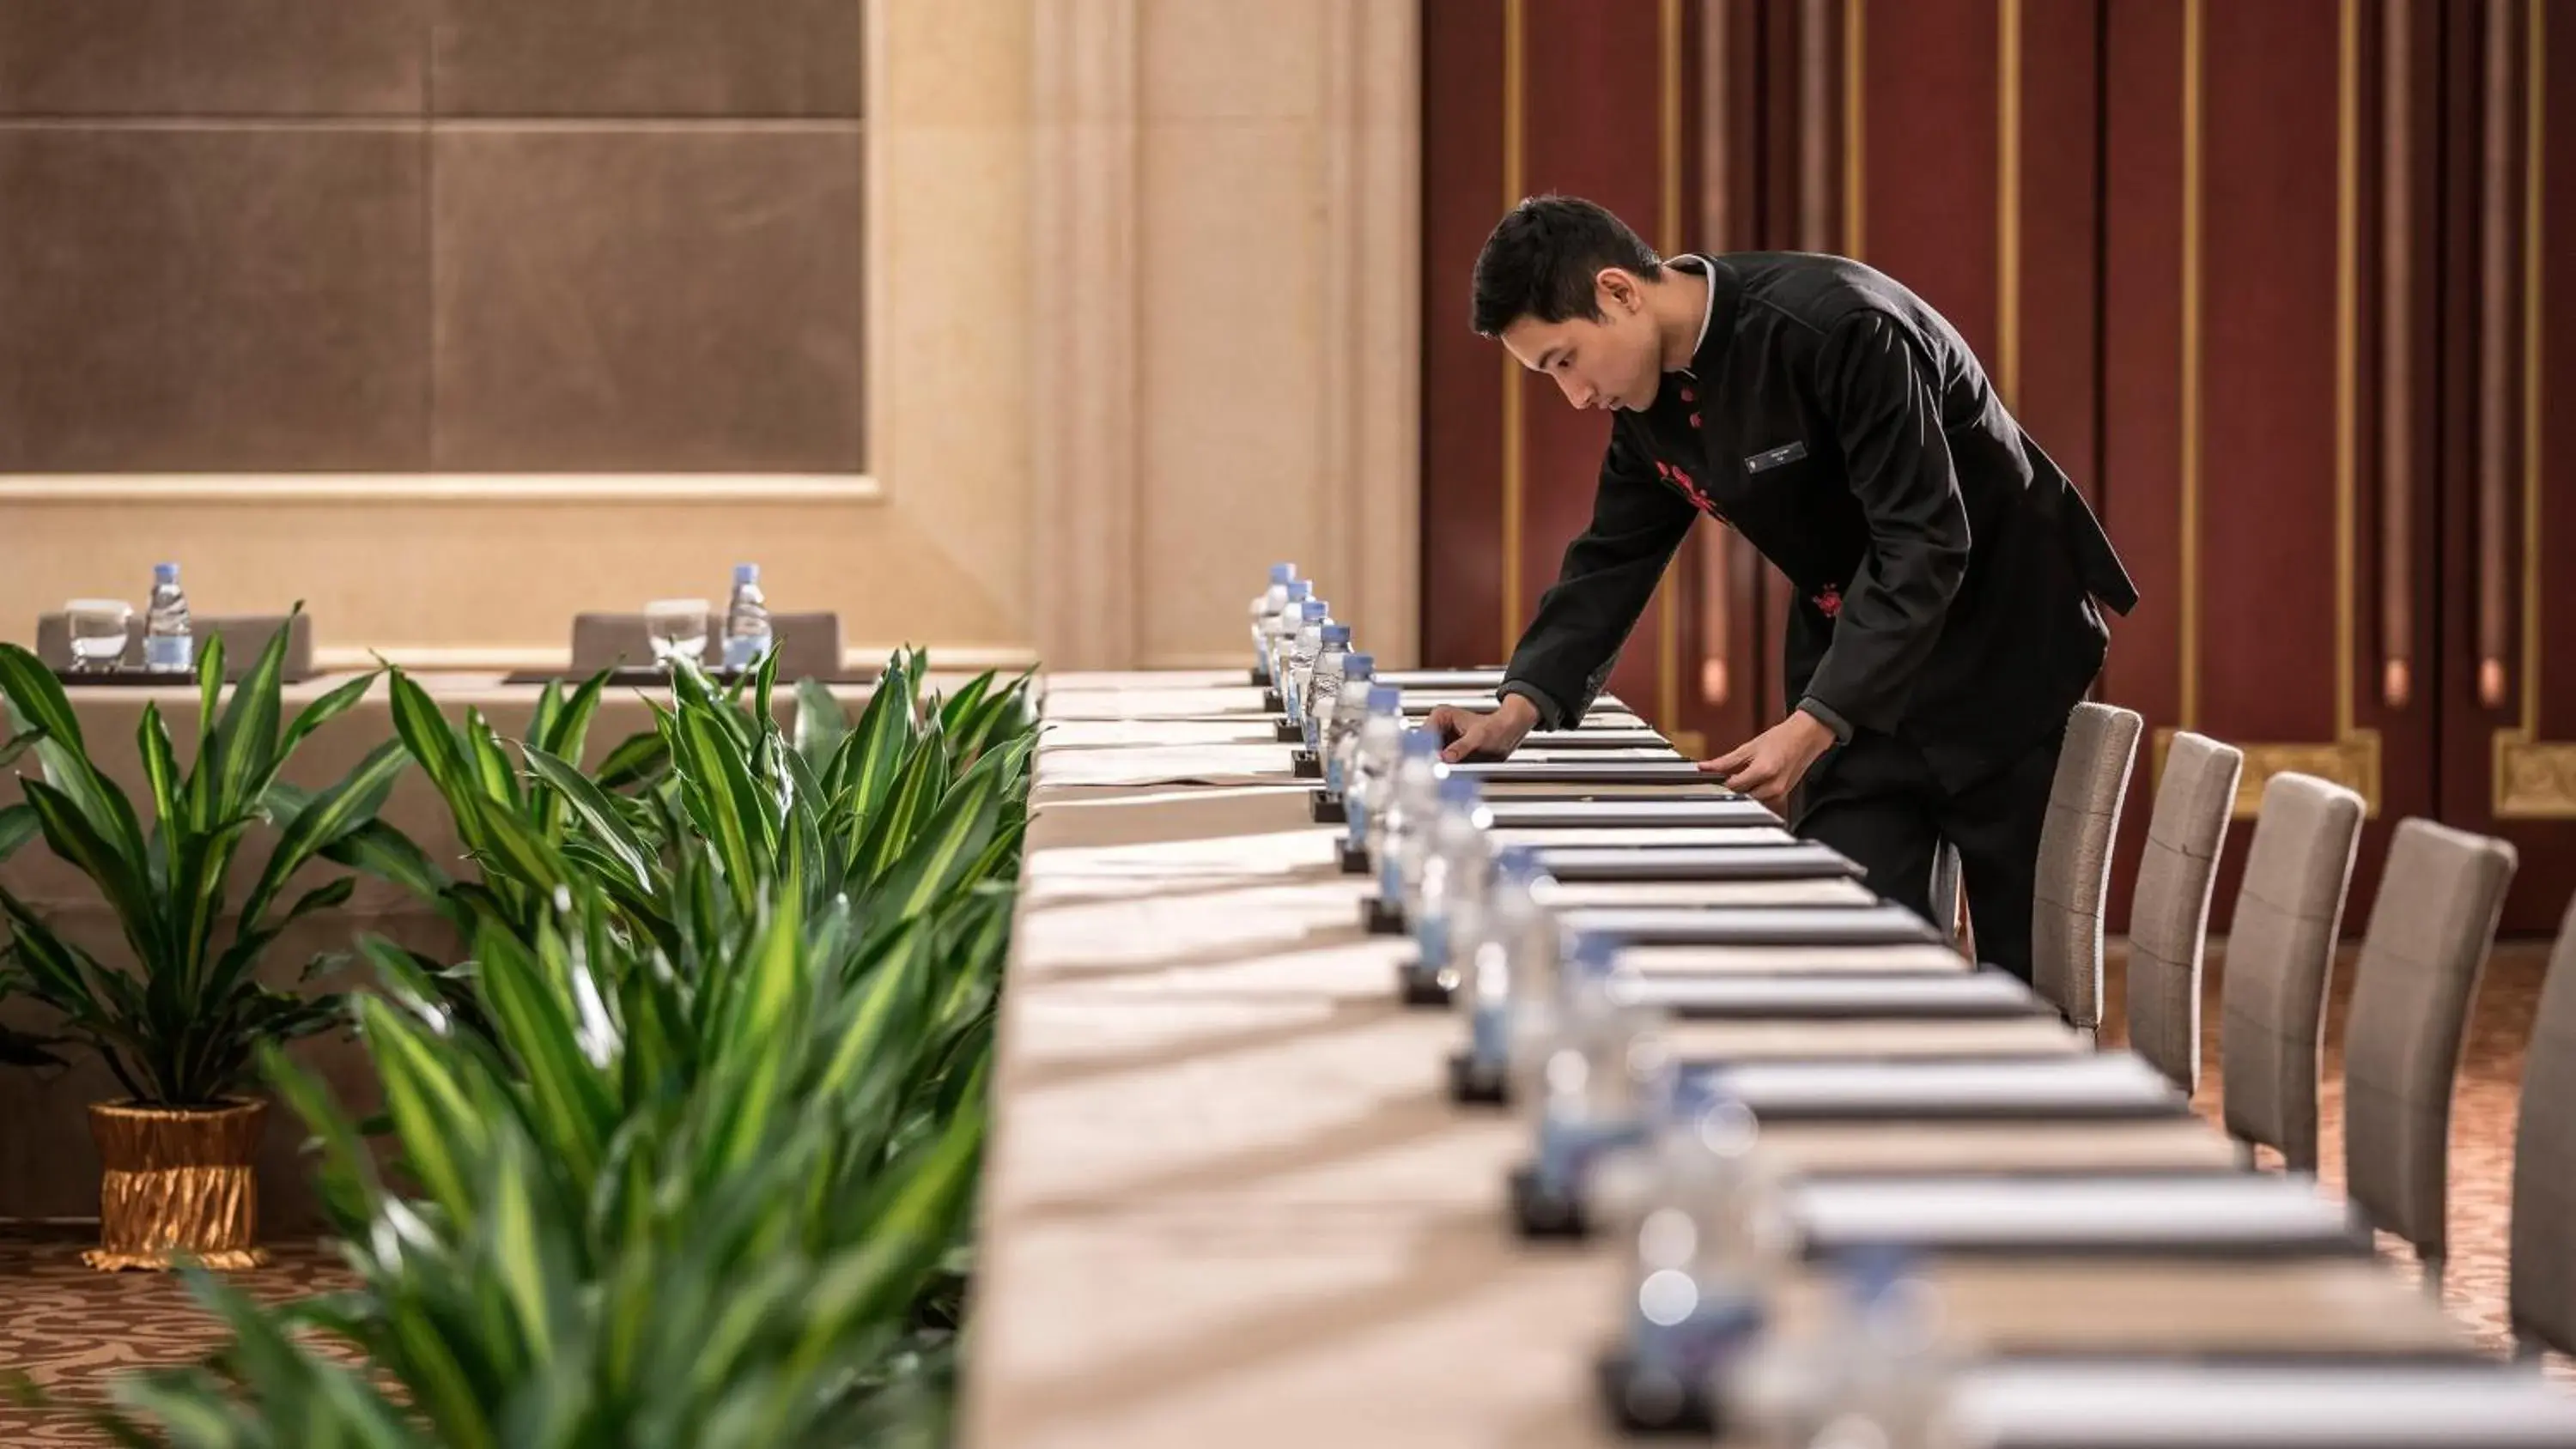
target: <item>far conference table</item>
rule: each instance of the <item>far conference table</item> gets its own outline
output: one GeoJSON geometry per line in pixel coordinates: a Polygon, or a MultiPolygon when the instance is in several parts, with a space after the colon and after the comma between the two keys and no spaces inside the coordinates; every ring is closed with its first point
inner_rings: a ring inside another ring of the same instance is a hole
{"type": "MultiPolygon", "coordinates": [[[[1361,931],[1357,909],[1374,885],[1337,869],[1337,827],[1313,823],[1310,793],[1240,672],[1054,677],[1051,681],[1002,1023],[962,1431],[973,1449],[1250,1446],[1560,1446],[1618,1442],[1597,1402],[1590,1365],[1629,1299],[1614,1247],[1522,1244],[1505,1223],[1503,1180],[1531,1140],[1524,1117],[1452,1104],[1441,1065],[1462,1034],[1452,1014],[1399,1005],[1393,980],[1412,943],[1361,931]]],[[[2080,1264],[2002,1260],[1940,1275],[1951,1303],[2080,1345],[2092,1334],[2145,1332],[2174,1348],[2464,1355],[2468,1341],[2435,1307],[2369,1258],[2187,1268],[2112,1256],[2080,1264]],[[2107,1293],[2133,1309],[2118,1326],[2094,1306],[2107,1293]]],[[[2104,1143],[2037,1142],[2011,1151],[2073,1153],[2084,1172],[2187,1163],[2232,1172],[2233,1148],[2212,1125],[2187,1116],[2104,1143]]],[[[1765,1134],[1801,1164],[1905,1170],[1883,1155],[1947,1151],[1918,1137],[2018,1129],[1968,1124],[1913,1134],[1814,1128],[1765,1134]]]]}
{"type": "MultiPolygon", "coordinates": [[[[194,758],[201,698],[195,686],[82,685],[66,680],[66,689],[94,757],[148,815],[149,792],[135,744],[145,708],[156,707],[169,731],[182,769],[194,758]]],[[[374,748],[395,736],[388,683],[380,678],[354,707],[303,742],[284,773],[290,783],[316,789],[341,779],[374,748]]],[[[500,673],[418,672],[407,676],[424,687],[452,721],[462,722],[469,710],[479,712],[505,742],[526,738],[544,686],[508,683],[500,673]]],[[[411,770],[397,785],[381,816],[419,842],[434,860],[451,861],[461,852],[447,810],[426,779],[411,770]]],[[[613,683],[604,689],[589,727],[582,764],[593,767],[622,740],[654,728],[648,698],[667,699],[667,688],[613,683]]],[[[28,847],[6,867],[8,882],[40,906],[88,900],[95,894],[39,846],[28,847]]],[[[358,674],[326,673],[283,687],[284,722],[358,674]]],[[[781,681],[773,700],[774,712],[792,730],[797,703],[791,681],[781,681]]],[[[833,693],[853,712],[865,704],[873,685],[833,685],[833,693]]],[[[955,689],[971,675],[933,675],[935,689],[955,689]]]]}

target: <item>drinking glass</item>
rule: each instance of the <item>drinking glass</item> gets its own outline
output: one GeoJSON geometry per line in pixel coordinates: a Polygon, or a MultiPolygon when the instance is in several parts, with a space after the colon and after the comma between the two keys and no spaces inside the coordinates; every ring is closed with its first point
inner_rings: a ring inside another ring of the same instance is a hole
{"type": "Polygon", "coordinates": [[[703,662],[708,636],[709,603],[703,599],[667,599],[650,602],[645,609],[648,636],[656,663],[666,669],[671,668],[673,659],[681,656],[695,662],[703,662]]]}
{"type": "Polygon", "coordinates": [[[133,607],[119,600],[75,599],[65,605],[72,672],[113,669],[122,661],[128,646],[133,607]]]}

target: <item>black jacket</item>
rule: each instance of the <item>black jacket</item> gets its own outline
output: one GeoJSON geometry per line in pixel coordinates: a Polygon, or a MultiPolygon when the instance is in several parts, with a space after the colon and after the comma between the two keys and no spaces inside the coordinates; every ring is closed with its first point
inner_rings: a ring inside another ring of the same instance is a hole
{"type": "Polygon", "coordinates": [[[1706,329],[1688,372],[1667,374],[1650,410],[1617,413],[1589,529],[1571,544],[1508,666],[1506,691],[1528,695],[1549,724],[1573,724],[1591,705],[1672,556],[1702,511],[1736,528],[1789,579],[1797,596],[1784,643],[1787,691],[1843,735],[1855,730],[1889,733],[1917,744],[1936,776],[1957,789],[2012,761],[2060,726],[2102,665],[2109,633],[2095,603],[2126,614],[2138,596],[2100,524],[2062,472],[2008,414],[1977,360],[1949,323],[1897,282],[1852,260],[1812,254],[1735,253],[1705,263],[1713,294],[1706,329]]]}

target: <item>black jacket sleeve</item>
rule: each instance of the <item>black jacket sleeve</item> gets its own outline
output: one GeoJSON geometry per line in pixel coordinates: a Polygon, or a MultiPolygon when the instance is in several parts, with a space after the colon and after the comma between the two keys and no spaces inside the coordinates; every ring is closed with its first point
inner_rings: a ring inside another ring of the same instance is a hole
{"type": "Polygon", "coordinates": [[[1822,340],[1817,363],[1817,392],[1830,416],[1869,534],[1867,550],[1843,594],[1829,643],[1805,692],[1857,727],[1892,733],[1902,718],[1916,677],[1940,636],[1947,610],[1966,569],[1971,535],[1932,383],[1900,325],[1873,312],[1845,321],[1822,340]]]}
{"type": "Polygon", "coordinates": [[[1698,514],[1680,493],[1657,479],[1645,458],[1616,427],[1604,458],[1590,526],[1565,550],[1558,580],[1546,590],[1507,667],[1503,692],[1530,697],[1546,727],[1563,728],[1578,723],[1596,698],[1670,561],[1698,514]]]}

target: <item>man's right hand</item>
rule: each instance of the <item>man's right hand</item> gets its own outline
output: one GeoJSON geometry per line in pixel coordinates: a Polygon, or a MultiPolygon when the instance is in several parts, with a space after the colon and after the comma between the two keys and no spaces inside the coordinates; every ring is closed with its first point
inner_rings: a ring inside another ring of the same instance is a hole
{"type": "Polygon", "coordinates": [[[1425,724],[1444,742],[1441,758],[1452,763],[1474,760],[1498,760],[1508,757],[1539,722],[1537,710],[1527,698],[1516,694],[1502,697],[1497,711],[1477,713],[1450,706],[1437,707],[1428,717],[1425,724]]]}

